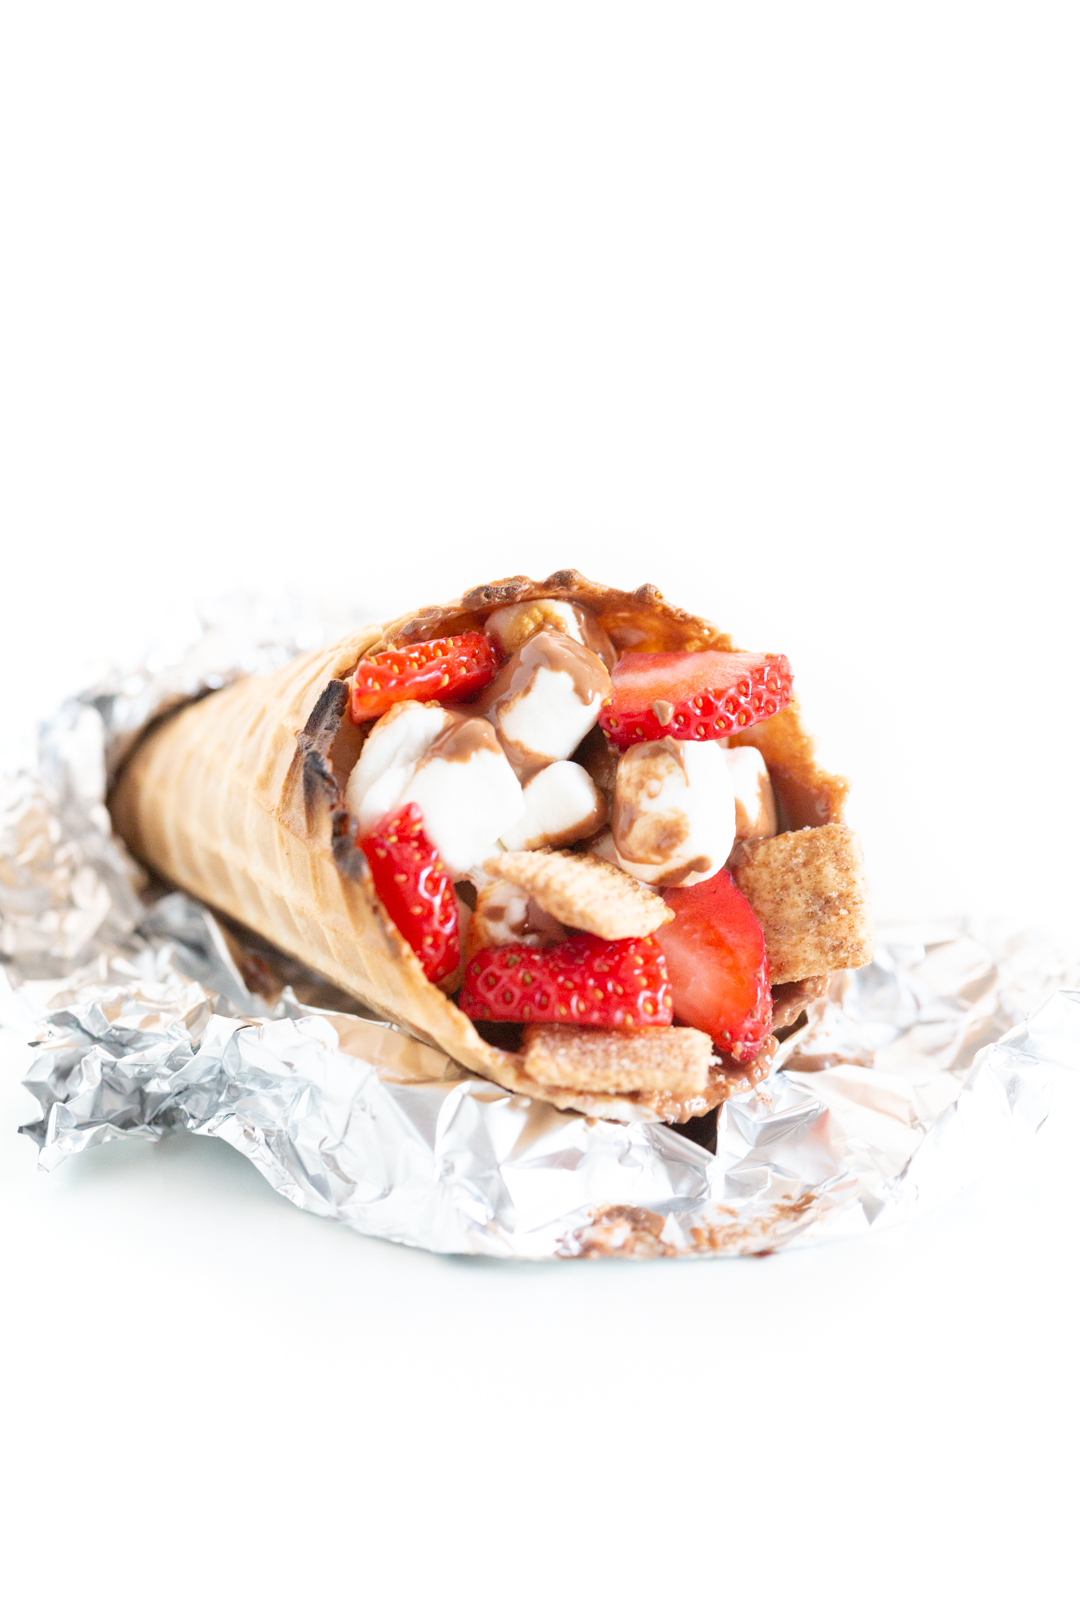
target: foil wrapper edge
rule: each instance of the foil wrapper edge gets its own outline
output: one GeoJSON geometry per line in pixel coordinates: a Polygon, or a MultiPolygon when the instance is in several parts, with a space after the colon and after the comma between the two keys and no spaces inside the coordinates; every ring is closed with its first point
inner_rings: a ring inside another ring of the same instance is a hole
{"type": "Polygon", "coordinates": [[[272,667],[319,637],[255,609],[240,617],[231,603],[225,627],[211,619],[178,661],[151,660],[71,699],[42,728],[36,758],[5,782],[0,824],[0,1020],[33,1040],[36,1054],[24,1081],[42,1116],[25,1127],[47,1169],[97,1143],[181,1130],[224,1139],[298,1208],[343,1222],[358,1232],[440,1252],[512,1258],[670,1258],[757,1254],[894,1225],[942,1204],[1001,1163],[1047,1119],[1057,1088],[1080,1078],[1080,977],[1075,960],[1050,941],[954,923],[886,929],[873,964],[835,977],[761,1087],[729,1098],[719,1113],[715,1154],[661,1124],[597,1122],[500,1090],[404,1031],[320,1004],[302,970],[269,1001],[247,989],[219,922],[193,899],[174,892],[147,903],[134,865],[111,835],[104,800],[107,769],[151,716],[245,672],[272,667]]]}

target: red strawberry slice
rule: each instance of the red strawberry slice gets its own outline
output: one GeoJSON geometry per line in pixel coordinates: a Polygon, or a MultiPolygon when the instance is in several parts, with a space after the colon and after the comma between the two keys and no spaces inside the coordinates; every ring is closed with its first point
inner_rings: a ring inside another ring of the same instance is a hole
{"type": "Polygon", "coordinates": [[[792,700],[792,673],[786,656],[706,650],[653,654],[623,654],[612,673],[613,691],[599,713],[599,724],[614,745],[623,749],[634,743],[666,736],[695,741],[731,736],[785,708],[792,700]]]}
{"type": "Polygon", "coordinates": [[[709,1034],[716,1046],[743,1062],[753,1060],[771,1033],[772,1009],[764,936],[756,915],[725,869],[696,886],[664,889],[662,898],[675,913],[674,920],[658,928],[656,937],[667,961],[675,1014],[679,1020],[709,1034]]]}
{"type": "Polygon", "coordinates": [[[434,983],[455,970],[460,960],[459,915],[452,880],[434,846],[424,832],[419,806],[411,804],[388,813],[358,842],[369,864],[376,892],[389,917],[416,954],[427,978],[434,983]]]}
{"type": "Polygon", "coordinates": [[[486,946],[468,964],[459,1008],[471,1018],[492,1021],[566,1022],[628,1029],[672,1024],[672,1006],[663,954],[652,936],[607,941],[584,932],[548,947],[486,946]]]}
{"type": "Polygon", "coordinates": [[[415,644],[360,660],[349,682],[351,718],[356,724],[385,714],[396,703],[410,699],[422,702],[434,699],[462,701],[473,696],[493,678],[500,660],[494,642],[482,633],[473,632],[415,644]]]}

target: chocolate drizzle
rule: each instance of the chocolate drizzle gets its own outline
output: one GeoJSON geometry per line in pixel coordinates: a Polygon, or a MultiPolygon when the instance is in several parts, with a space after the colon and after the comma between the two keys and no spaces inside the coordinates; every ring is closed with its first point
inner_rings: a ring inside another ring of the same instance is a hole
{"type": "Polygon", "coordinates": [[[599,658],[572,638],[558,631],[544,630],[531,637],[512,657],[484,691],[481,700],[486,717],[495,720],[504,703],[528,689],[540,667],[568,674],[573,682],[575,693],[584,707],[611,693],[610,676],[599,658]]]}
{"type": "Polygon", "coordinates": [[[478,717],[464,717],[456,720],[446,727],[428,748],[426,757],[443,759],[455,763],[466,763],[479,752],[487,751],[498,754],[502,752],[493,726],[486,719],[478,717]]]}

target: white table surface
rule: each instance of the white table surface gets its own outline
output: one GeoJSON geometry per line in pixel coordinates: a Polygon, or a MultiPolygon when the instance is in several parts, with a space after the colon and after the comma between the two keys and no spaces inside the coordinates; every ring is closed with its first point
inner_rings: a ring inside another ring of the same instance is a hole
{"type": "MultiPolygon", "coordinates": [[[[7,352],[0,381],[4,608],[0,697],[5,749],[100,659],[130,655],[201,597],[248,588],[390,614],[499,575],[572,566],[621,586],[649,580],[753,645],[787,652],[826,759],[847,771],[881,916],[996,915],[1070,934],[1080,898],[1075,737],[1078,309],[1076,12],[1061,5],[790,6],[130,6],[22,8],[0,61],[8,249],[0,266],[7,352]]],[[[16,1084],[25,1054],[5,1039],[0,1144],[5,1303],[2,1599],[21,1615],[970,1615],[1075,1613],[1077,1274],[1075,1172],[1080,1106],[1067,1101],[1032,1146],[945,1211],[898,1231],[757,1261],[529,1266],[437,1258],[362,1239],[294,1210],[222,1143],[187,1139],[98,1149],[46,1177],[14,1128],[34,1110],[16,1084]]]]}

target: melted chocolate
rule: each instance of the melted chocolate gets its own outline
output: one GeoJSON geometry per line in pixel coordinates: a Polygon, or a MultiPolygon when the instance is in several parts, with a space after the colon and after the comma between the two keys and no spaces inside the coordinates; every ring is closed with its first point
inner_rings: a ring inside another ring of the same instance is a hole
{"type": "Polygon", "coordinates": [[[457,763],[465,763],[477,753],[483,751],[498,753],[502,752],[493,726],[486,719],[477,717],[463,717],[454,721],[443,730],[430,747],[426,757],[443,759],[457,763]]]}
{"type": "Polygon", "coordinates": [[[610,672],[619,658],[610,638],[594,616],[575,602],[573,606],[580,626],[583,645],[600,660],[610,672]]]}
{"type": "Polygon", "coordinates": [[[599,658],[567,635],[545,630],[537,633],[517,651],[484,691],[481,701],[485,715],[493,720],[503,704],[529,687],[539,667],[570,675],[578,699],[585,707],[609,695],[611,688],[610,676],[599,658]]]}
{"type": "MultiPolygon", "coordinates": [[[[618,763],[612,823],[612,832],[619,855],[639,864],[662,866],[689,836],[689,823],[682,809],[670,805],[654,810],[648,806],[658,796],[666,779],[675,771],[687,782],[683,753],[679,742],[668,737],[636,745],[623,756],[618,763]]],[[[705,867],[689,866],[687,870],[707,870],[707,861],[705,867]]]]}
{"type": "Polygon", "coordinates": [[[619,755],[611,746],[600,727],[596,725],[591,729],[572,756],[573,760],[585,768],[602,794],[609,814],[614,794],[619,755]]]}
{"type": "Polygon", "coordinates": [[[702,873],[708,871],[712,863],[707,856],[702,855],[694,858],[672,872],[667,874],[660,880],[665,888],[683,887],[687,877],[694,873],[702,873]]]}

